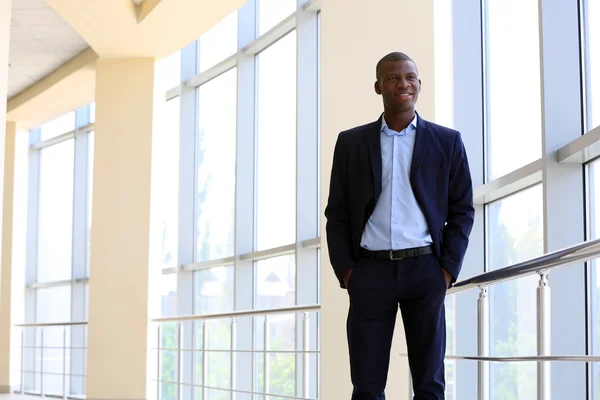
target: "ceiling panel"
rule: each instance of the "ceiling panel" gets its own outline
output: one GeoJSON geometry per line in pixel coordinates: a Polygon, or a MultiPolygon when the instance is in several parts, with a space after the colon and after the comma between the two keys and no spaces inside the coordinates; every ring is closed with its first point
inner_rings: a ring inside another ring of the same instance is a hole
{"type": "Polygon", "coordinates": [[[9,99],[53,71],[88,47],[84,40],[42,0],[12,0],[12,18],[10,40],[8,95],[9,99]]]}

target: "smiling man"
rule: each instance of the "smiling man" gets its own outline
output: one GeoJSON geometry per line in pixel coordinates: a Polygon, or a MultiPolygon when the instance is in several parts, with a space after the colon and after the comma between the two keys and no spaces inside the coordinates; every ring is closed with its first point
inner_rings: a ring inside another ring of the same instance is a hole
{"type": "Polygon", "coordinates": [[[474,217],[471,177],[466,152],[459,132],[426,121],[416,113],[415,107],[421,88],[417,65],[404,53],[390,53],[377,64],[375,92],[383,98],[384,112],[378,121],[340,133],[335,148],[328,202],[325,212],[330,260],[341,287],[347,289],[350,304],[347,322],[347,333],[353,389],[352,400],[384,400],[391,346],[398,306],[402,313],[414,390],[416,400],[445,399],[444,359],[446,340],[444,301],[447,289],[458,277],[467,247],[474,217]]]}

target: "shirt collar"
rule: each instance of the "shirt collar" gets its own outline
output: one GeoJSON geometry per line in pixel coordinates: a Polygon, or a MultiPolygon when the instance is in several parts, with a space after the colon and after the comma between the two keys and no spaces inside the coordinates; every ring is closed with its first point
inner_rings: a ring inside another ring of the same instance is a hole
{"type": "Polygon", "coordinates": [[[382,116],[382,122],[381,131],[389,136],[398,135],[405,135],[411,132],[417,128],[417,121],[418,119],[416,113],[414,118],[411,122],[406,129],[401,132],[397,132],[389,128],[385,119],[385,115],[382,116]]]}

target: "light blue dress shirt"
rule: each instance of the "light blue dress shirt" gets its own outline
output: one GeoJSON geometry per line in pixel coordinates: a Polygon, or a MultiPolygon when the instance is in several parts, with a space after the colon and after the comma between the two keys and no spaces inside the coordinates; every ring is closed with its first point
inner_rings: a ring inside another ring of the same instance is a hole
{"type": "Polygon", "coordinates": [[[371,250],[397,250],[425,246],[432,243],[427,222],[413,193],[410,181],[410,173],[417,126],[417,116],[406,129],[401,132],[393,131],[388,127],[384,117],[382,117],[381,139],[382,167],[382,191],[374,210],[365,227],[361,242],[362,247],[371,250]]]}

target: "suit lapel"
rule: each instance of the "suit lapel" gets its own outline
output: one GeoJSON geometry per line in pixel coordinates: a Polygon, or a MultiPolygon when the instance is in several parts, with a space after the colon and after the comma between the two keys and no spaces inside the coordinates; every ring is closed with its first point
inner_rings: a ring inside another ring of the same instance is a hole
{"type": "Polygon", "coordinates": [[[369,125],[369,131],[367,135],[368,146],[369,150],[370,162],[372,170],[374,185],[375,204],[377,201],[382,189],[382,165],[381,142],[380,136],[381,132],[381,127],[383,115],[378,121],[377,121],[369,125]]]}
{"type": "Polygon", "coordinates": [[[412,160],[411,167],[411,181],[415,179],[416,173],[421,165],[430,136],[430,133],[426,122],[417,114],[417,128],[412,160]]]}

